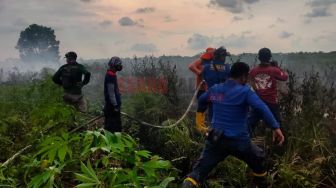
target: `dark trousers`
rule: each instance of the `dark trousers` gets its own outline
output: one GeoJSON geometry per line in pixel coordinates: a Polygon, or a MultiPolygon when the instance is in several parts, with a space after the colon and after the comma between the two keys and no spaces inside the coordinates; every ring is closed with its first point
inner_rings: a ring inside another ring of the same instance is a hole
{"type": "Polygon", "coordinates": [[[249,138],[243,139],[242,140],[238,139],[226,138],[221,135],[211,134],[211,131],[205,143],[205,146],[202,152],[200,157],[194,166],[193,170],[188,176],[194,179],[200,183],[203,183],[207,176],[214,167],[228,156],[231,155],[247,163],[254,173],[258,174],[262,174],[266,172],[265,163],[265,154],[262,149],[257,146],[251,142],[249,138]]]}
{"type": "Polygon", "coordinates": [[[104,109],[105,123],[104,129],[105,129],[113,133],[114,132],[121,132],[122,130],[121,120],[121,116],[120,111],[115,111],[113,106],[111,105],[105,105],[104,109]]]}
{"type": "MultiPolygon", "coordinates": [[[[254,133],[254,131],[258,123],[262,118],[262,113],[257,109],[251,109],[251,110],[249,114],[248,119],[247,121],[249,130],[250,130],[250,134],[254,133]]],[[[280,105],[278,104],[273,104],[265,103],[268,107],[279,124],[281,124],[280,109],[280,105]]]]}
{"type": "Polygon", "coordinates": [[[87,103],[83,96],[84,95],[78,94],[76,94],[64,93],[63,98],[64,102],[68,104],[72,105],[79,111],[85,113],[87,110],[87,103]]]}

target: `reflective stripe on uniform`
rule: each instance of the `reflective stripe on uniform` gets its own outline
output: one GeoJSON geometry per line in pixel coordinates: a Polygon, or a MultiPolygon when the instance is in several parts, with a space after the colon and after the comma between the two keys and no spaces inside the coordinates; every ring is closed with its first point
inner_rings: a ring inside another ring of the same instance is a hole
{"type": "Polygon", "coordinates": [[[187,178],[183,181],[188,181],[192,183],[193,185],[198,186],[198,185],[197,181],[190,177],[187,178]]]}
{"type": "Polygon", "coordinates": [[[257,173],[253,172],[253,174],[252,172],[253,176],[260,177],[266,176],[267,174],[267,172],[261,173],[257,173]]]}

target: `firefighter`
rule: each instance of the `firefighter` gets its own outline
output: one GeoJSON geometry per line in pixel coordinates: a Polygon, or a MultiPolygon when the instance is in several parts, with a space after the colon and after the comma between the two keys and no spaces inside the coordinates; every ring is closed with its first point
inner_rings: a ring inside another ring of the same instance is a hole
{"type": "Polygon", "coordinates": [[[77,60],[77,54],[71,51],[65,54],[66,61],[67,63],[59,68],[57,72],[53,75],[52,80],[57,84],[62,86],[64,90],[63,98],[65,102],[74,106],[78,110],[82,112],[87,112],[87,105],[86,101],[83,96],[82,91],[83,86],[89,83],[91,74],[86,69],[82,64],[77,63],[76,58],[77,60]],[[83,78],[84,75],[84,80],[83,78]]]}
{"type": "MultiPolygon", "coordinates": [[[[204,81],[205,81],[207,87],[209,88],[216,84],[222,83],[226,81],[229,77],[230,73],[230,64],[226,63],[226,57],[231,55],[230,54],[224,47],[218,47],[214,52],[214,57],[212,61],[204,66],[202,73],[204,81]]],[[[196,128],[200,133],[205,133],[206,131],[206,127],[200,127],[201,124],[197,123],[197,122],[204,121],[205,119],[205,114],[203,113],[196,112],[196,128]]],[[[210,103],[208,107],[208,116],[210,122],[212,119],[212,104],[210,103]]],[[[199,112],[199,107],[198,110],[199,112]]]]}
{"type": "MultiPolygon", "coordinates": [[[[203,70],[204,66],[211,63],[213,59],[215,49],[211,47],[208,47],[205,52],[206,53],[201,54],[200,58],[195,61],[189,65],[189,69],[196,75],[196,88],[200,85],[203,79],[203,70]]],[[[203,94],[207,89],[207,87],[206,83],[202,83],[197,94],[197,98],[203,94]]],[[[196,123],[196,127],[197,131],[201,133],[205,133],[207,128],[208,127],[201,127],[197,126],[201,124],[198,123],[196,123]]],[[[198,113],[196,113],[196,122],[201,121],[206,116],[202,116],[198,113]]]]}
{"type": "Polygon", "coordinates": [[[104,107],[105,125],[105,129],[111,132],[122,132],[121,117],[120,109],[121,107],[121,97],[118,85],[117,76],[117,72],[122,70],[122,68],[123,68],[121,59],[118,57],[112,57],[108,63],[108,69],[105,76],[104,87],[105,106],[104,107]]]}
{"type": "MultiPolygon", "coordinates": [[[[211,62],[213,59],[215,49],[211,47],[208,47],[205,53],[201,54],[200,58],[196,60],[192,63],[189,65],[189,69],[196,75],[196,89],[202,81],[203,79],[202,72],[203,74],[203,67],[207,64],[211,63],[211,62]]],[[[204,83],[200,88],[197,94],[197,98],[206,91],[206,86],[204,83]]]]}
{"type": "Polygon", "coordinates": [[[183,182],[183,188],[190,188],[197,187],[203,183],[212,169],[220,162],[230,155],[246,162],[253,172],[254,176],[253,182],[260,187],[266,186],[266,178],[265,155],[262,149],[251,142],[247,125],[248,106],[250,106],[261,111],[264,119],[273,130],[273,141],[278,140],[280,145],[285,141],[279,124],[274,117],[271,112],[262,100],[258,96],[246,83],[248,82],[249,67],[246,63],[238,62],[232,65],[230,72],[230,78],[224,83],[216,84],[199,97],[199,105],[201,109],[200,113],[204,113],[208,103],[212,103],[213,107],[213,116],[210,129],[208,133],[204,148],[200,157],[194,166],[192,171],[183,182]]]}
{"type": "MultiPolygon", "coordinates": [[[[271,61],[272,55],[271,50],[267,48],[261,48],[258,53],[258,57],[260,64],[253,68],[250,72],[250,79],[251,85],[258,95],[265,103],[268,107],[277,121],[281,124],[280,111],[280,106],[278,102],[277,91],[277,81],[286,81],[288,78],[288,74],[279,67],[277,61],[271,61]]],[[[249,115],[248,120],[249,127],[251,134],[254,132],[256,126],[261,119],[262,113],[257,109],[252,109],[249,115]]]]}

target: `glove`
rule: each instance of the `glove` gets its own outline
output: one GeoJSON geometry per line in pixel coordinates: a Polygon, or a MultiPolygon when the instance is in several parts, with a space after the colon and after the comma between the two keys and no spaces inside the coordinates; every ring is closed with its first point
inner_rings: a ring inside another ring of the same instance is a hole
{"type": "Polygon", "coordinates": [[[196,127],[197,131],[203,134],[204,134],[208,131],[208,127],[205,124],[205,114],[202,112],[196,112],[196,127]]]}

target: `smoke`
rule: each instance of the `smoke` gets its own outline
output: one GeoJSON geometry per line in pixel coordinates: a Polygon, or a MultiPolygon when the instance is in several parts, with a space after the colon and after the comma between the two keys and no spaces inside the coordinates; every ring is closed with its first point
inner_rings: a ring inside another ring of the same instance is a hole
{"type": "MultiPolygon", "coordinates": [[[[23,62],[19,59],[15,59],[11,58],[3,61],[0,61],[0,82],[6,82],[10,80],[13,76],[14,75],[23,77],[26,79],[27,77],[31,77],[31,79],[32,79],[36,78],[32,76],[32,75],[40,73],[43,69],[53,71],[53,70],[57,70],[62,64],[63,63],[47,62],[40,62],[38,61],[29,63],[23,62]]],[[[31,81],[29,80],[23,80],[26,81],[31,81]]]]}

